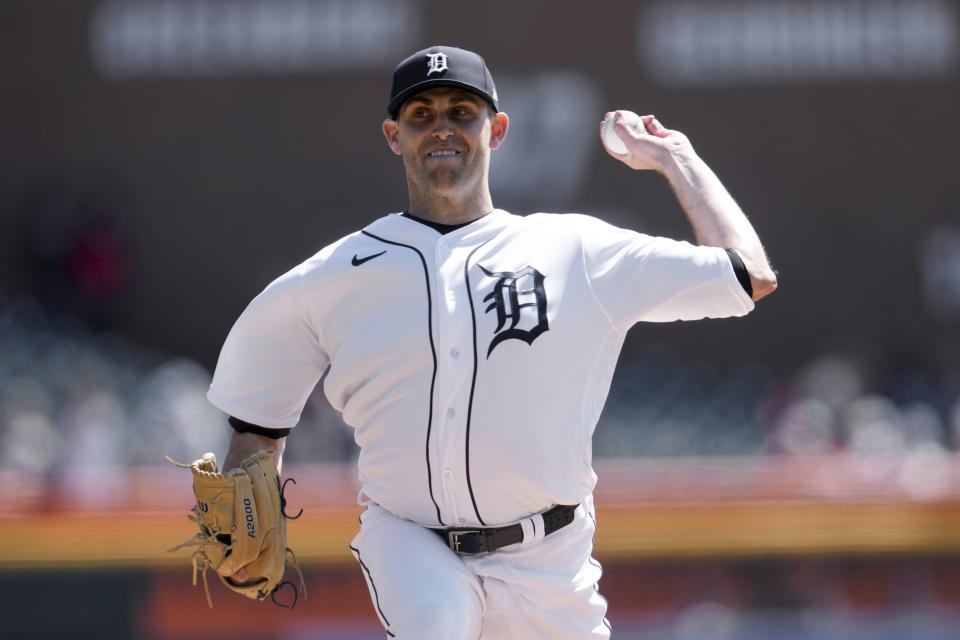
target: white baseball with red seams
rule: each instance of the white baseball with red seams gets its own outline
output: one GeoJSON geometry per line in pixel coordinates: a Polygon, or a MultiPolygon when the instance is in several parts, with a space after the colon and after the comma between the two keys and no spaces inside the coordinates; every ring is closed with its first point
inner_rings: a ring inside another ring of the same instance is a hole
{"type": "MultiPolygon", "coordinates": [[[[622,155],[627,153],[627,148],[625,144],[617,134],[614,127],[615,118],[617,111],[610,113],[603,121],[601,134],[602,142],[607,149],[617,154],[622,155]]],[[[631,111],[621,110],[619,112],[628,126],[642,133],[646,131],[641,118],[637,114],[631,111]]]]}

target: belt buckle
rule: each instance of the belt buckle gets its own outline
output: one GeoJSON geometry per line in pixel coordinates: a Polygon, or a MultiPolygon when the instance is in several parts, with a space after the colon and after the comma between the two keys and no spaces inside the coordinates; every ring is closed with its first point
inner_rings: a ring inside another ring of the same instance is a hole
{"type": "Polygon", "coordinates": [[[456,530],[447,532],[448,541],[448,545],[455,553],[470,553],[470,552],[461,552],[461,545],[460,536],[468,534],[482,534],[482,531],[478,530],[456,530]]]}

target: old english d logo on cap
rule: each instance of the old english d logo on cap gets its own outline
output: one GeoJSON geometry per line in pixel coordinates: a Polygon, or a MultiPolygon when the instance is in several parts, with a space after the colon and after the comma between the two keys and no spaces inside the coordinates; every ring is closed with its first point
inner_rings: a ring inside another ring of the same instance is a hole
{"type": "Polygon", "coordinates": [[[387,112],[390,117],[395,119],[402,104],[415,95],[435,87],[456,87],[469,91],[482,98],[492,106],[495,111],[499,111],[497,94],[492,76],[482,57],[473,52],[455,47],[437,45],[414,53],[398,64],[394,71],[387,112]]]}
{"type": "Polygon", "coordinates": [[[448,69],[447,62],[447,55],[441,52],[442,53],[427,53],[426,55],[428,60],[427,67],[427,77],[435,73],[440,73],[448,69]]]}

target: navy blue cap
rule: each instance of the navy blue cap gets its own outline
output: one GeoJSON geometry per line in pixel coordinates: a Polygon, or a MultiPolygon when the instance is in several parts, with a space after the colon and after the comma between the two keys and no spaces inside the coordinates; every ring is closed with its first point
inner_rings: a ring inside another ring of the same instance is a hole
{"type": "Polygon", "coordinates": [[[477,94],[488,102],[498,111],[498,97],[492,76],[481,56],[473,52],[458,48],[445,46],[433,46],[416,53],[403,60],[394,70],[390,99],[387,109],[389,116],[395,119],[402,104],[413,95],[434,87],[459,87],[477,94]]]}

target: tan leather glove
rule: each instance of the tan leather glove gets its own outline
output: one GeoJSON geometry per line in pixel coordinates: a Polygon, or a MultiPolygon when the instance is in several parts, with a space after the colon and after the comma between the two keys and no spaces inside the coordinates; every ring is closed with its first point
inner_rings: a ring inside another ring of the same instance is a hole
{"type": "MultiPolygon", "coordinates": [[[[294,554],[286,545],[286,517],[279,475],[270,450],[263,450],[249,457],[238,467],[224,473],[218,472],[215,454],[207,453],[189,465],[169,461],[178,466],[191,469],[196,503],[189,518],[198,523],[200,531],[185,542],[170,549],[171,552],[186,547],[196,547],[192,557],[194,586],[198,565],[201,570],[208,604],[212,607],[206,576],[207,567],[213,569],[228,588],[249,598],[260,600],[274,593],[283,584],[282,580],[288,561],[300,572],[294,554]],[[247,573],[250,579],[240,585],[230,578],[241,569],[247,573]]],[[[300,573],[300,587],[305,595],[305,584],[300,573]]],[[[293,604],[284,605],[272,598],[277,605],[293,608],[293,604]]],[[[296,590],[294,586],[294,605],[296,601],[296,590]]]]}

